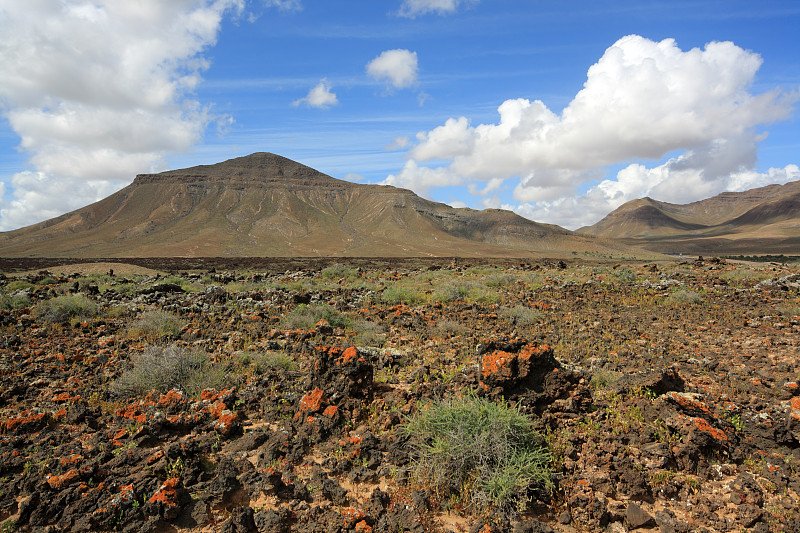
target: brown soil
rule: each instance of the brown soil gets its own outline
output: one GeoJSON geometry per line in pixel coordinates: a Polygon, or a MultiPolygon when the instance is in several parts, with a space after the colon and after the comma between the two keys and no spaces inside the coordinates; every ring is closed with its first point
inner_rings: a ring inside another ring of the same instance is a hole
{"type": "Polygon", "coordinates": [[[131,262],[169,275],[112,264],[54,266],[21,262],[2,266],[34,272],[0,279],[0,526],[5,531],[389,532],[760,531],[800,531],[800,269],[796,266],[734,264],[716,259],[664,264],[621,264],[460,260],[354,260],[346,265],[320,260],[143,260],[131,262]],[[437,494],[411,471],[417,441],[404,433],[405,421],[431,400],[459,397],[469,391],[514,406],[529,416],[552,452],[552,492],[531,485],[522,512],[494,509],[481,513],[454,494],[437,494]],[[183,347],[204,353],[211,362],[204,379],[220,368],[215,389],[182,388],[127,395],[117,384],[148,345],[183,347]],[[100,306],[98,315],[48,320],[43,310],[71,291],[82,294],[100,306]],[[141,323],[156,309],[178,318],[182,328],[147,328],[141,323]]]}

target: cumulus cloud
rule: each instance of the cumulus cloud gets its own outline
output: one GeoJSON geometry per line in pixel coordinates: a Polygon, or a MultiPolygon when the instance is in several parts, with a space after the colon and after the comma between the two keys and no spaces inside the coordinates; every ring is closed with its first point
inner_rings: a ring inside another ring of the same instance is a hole
{"type": "Polygon", "coordinates": [[[399,173],[390,175],[384,180],[380,184],[410,189],[422,196],[429,197],[428,191],[432,187],[438,187],[452,185],[459,185],[463,183],[462,178],[453,174],[446,167],[432,168],[417,165],[419,164],[412,160],[406,162],[403,168],[399,173]]]}
{"type": "Polygon", "coordinates": [[[58,2],[35,0],[23,2],[0,0],[0,108],[5,119],[21,138],[20,147],[29,154],[34,170],[21,173],[11,178],[14,199],[2,208],[1,230],[35,222],[94,200],[111,192],[106,184],[113,183],[117,188],[139,172],[162,169],[166,153],[187,150],[200,140],[207,125],[218,118],[190,96],[208,63],[201,52],[214,43],[225,11],[241,11],[245,0],[142,0],[135,2],[66,0],[58,2]]]}
{"type": "Polygon", "coordinates": [[[326,109],[339,103],[336,94],[331,91],[331,87],[327,79],[323,78],[317,85],[310,90],[306,97],[297,100],[292,103],[293,106],[298,106],[302,104],[312,107],[326,109]]]}
{"type": "Polygon", "coordinates": [[[705,181],[698,170],[678,169],[672,160],[666,164],[649,169],[641,165],[633,164],[620,171],[614,179],[604,180],[581,195],[559,197],[554,200],[503,206],[533,220],[545,221],[573,229],[593,224],[627,201],[648,196],[673,203],[686,203],[710,197],[725,191],[742,191],[771,184],[783,184],[800,179],[800,168],[793,163],[783,168],[772,168],[762,173],[751,170],[743,170],[732,173],[721,183],[705,181]]]}
{"type": "Polygon", "coordinates": [[[436,13],[441,15],[453,13],[461,6],[475,4],[479,0],[404,0],[399,11],[400,16],[411,18],[429,13],[436,13]]]}
{"type": "Polygon", "coordinates": [[[385,145],[384,149],[388,151],[401,150],[406,148],[410,146],[410,141],[408,137],[404,136],[400,136],[396,137],[393,137],[392,142],[385,145]]]}
{"type": "Polygon", "coordinates": [[[418,72],[418,65],[417,54],[406,49],[394,49],[385,51],[367,64],[366,68],[366,72],[377,81],[385,81],[394,87],[400,89],[412,87],[416,83],[418,72]]]}
{"type": "Polygon", "coordinates": [[[518,179],[513,197],[523,203],[518,213],[547,215],[545,220],[573,227],[601,217],[614,207],[645,192],[667,201],[692,201],[729,189],[755,167],[760,136],[755,127],[787,118],[798,95],[785,95],[776,90],[756,95],[749,90],[763,59],[757,54],[743,49],[730,42],[715,42],[683,52],[671,38],[656,42],[632,34],[616,41],[588,71],[586,83],[560,115],[549,109],[541,100],[509,99],[498,107],[498,123],[472,125],[467,117],[451,118],[438,128],[417,134],[418,144],[408,152],[412,161],[449,160],[449,174],[472,180],[518,179]],[[653,169],[632,163],[613,179],[603,181],[579,199],[573,197],[579,187],[595,182],[606,174],[609,165],[644,159],[658,160],[668,154],[683,151],[680,155],[653,169]],[[597,208],[588,206],[590,201],[597,201],[597,208]]]}
{"type": "Polygon", "coordinates": [[[301,11],[303,8],[301,0],[263,0],[267,7],[275,7],[283,11],[301,11]]]}

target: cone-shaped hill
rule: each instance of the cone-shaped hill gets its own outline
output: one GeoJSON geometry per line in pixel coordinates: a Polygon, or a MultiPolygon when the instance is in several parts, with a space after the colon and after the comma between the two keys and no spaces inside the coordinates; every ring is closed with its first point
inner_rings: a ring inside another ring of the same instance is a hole
{"type": "Polygon", "coordinates": [[[621,255],[631,251],[601,239],[579,236],[560,227],[532,222],[509,211],[459,209],[420,198],[410,191],[388,186],[357,184],[334,179],[306,166],[271,153],[258,153],[216,164],[138,176],[129,186],[98,202],[47,221],[0,234],[0,257],[218,257],[222,256],[259,257],[344,256],[356,257],[405,256],[481,256],[514,257],[533,255],[557,256],[580,252],[621,255]]]}
{"type": "Polygon", "coordinates": [[[782,253],[797,254],[800,249],[800,180],[781,185],[772,185],[740,192],[726,192],[711,198],[683,205],[657,201],[650,198],[639,199],[625,203],[593,226],[582,228],[577,233],[616,239],[627,244],[665,253],[736,254],[773,254],[782,253]]]}

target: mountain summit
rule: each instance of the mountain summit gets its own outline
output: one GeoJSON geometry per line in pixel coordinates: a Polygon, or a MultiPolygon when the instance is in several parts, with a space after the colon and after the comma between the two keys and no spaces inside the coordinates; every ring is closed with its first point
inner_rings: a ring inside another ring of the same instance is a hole
{"type": "Polygon", "coordinates": [[[129,186],[94,204],[34,225],[0,234],[0,256],[81,257],[176,257],[251,256],[270,257],[329,256],[491,256],[564,255],[572,252],[621,253],[615,245],[595,238],[578,236],[560,227],[532,222],[509,211],[460,209],[422,199],[410,191],[389,186],[356,184],[336,179],[287,158],[269,153],[257,153],[216,164],[137,176],[129,186]]]}
{"type": "Polygon", "coordinates": [[[577,233],[615,239],[630,245],[664,253],[737,254],[766,253],[785,253],[796,254],[800,248],[800,180],[780,185],[771,185],[740,192],[726,192],[707,199],[683,205],[657,201],[650,198],[639,199],[625,203],[593,226],[582,228],[577,233]]]}

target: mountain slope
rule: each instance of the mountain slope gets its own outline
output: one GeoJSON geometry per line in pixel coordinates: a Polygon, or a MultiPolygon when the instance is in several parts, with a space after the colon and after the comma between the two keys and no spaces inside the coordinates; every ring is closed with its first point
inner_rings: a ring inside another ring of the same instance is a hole
{"type": "Polygon", "coordinates": [[[508,211],[457,209],[420,198],[410,191],[387,186],[356,184],[335,179],[286,158],[268,153],[258,153],[217,164],[137,176],[133,183],[99,202],[41,223],[0,234],[0,255],[8,257],[31,256],[67,257],[338,256],[512,256],[539,254],[555,256],[576,252],[617,254],[633,252],[601,239],[582,237],[557,226],[535,223],[508,211]]]}
{"type": "Polygon", "coordinates": [[[800,248],[800,180],[782,185],[772,185],[737,193],[727,192],[708,199],[683,205],[660,202],[647,198],[627,202],[594,225],[580,229],[577,233],[617,239],[627,244],[665,253],[797,253],[800,248]]]}

